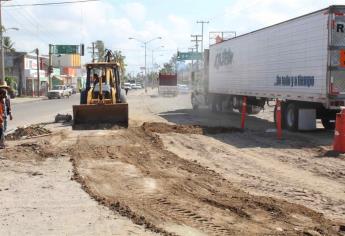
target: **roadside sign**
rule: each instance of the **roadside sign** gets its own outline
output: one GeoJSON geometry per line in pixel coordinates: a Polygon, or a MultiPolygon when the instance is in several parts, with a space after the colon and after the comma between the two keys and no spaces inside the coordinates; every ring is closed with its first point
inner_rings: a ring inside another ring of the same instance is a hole
{"type": "Polygon", "coordinates": [[[193,60],[202,60],[202,53],[194,52],[178,52],[177,55],[177,59],[178,61],[193,60]]]}
{"type": "Polygon", "coordinates": [[[79,45],[53,45],[52,48],[52,53],[55,54],[79,54],[79,45]]]}

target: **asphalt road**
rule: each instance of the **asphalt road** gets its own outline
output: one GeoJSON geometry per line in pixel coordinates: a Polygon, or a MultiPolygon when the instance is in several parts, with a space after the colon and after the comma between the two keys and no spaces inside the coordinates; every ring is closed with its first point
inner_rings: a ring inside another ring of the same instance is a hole
{"type": "Polygon", "coordinates": [[[64,113],[62,114],[68,113],[72,114],[72,105],[76,105],[79,104],[79,94],[73,95],[69,98],[61,99],[45,100],[29,102],[22,103],[16,104],[12,104],[12,109],[14,118],[11,122],[10,120],[8,126],[8,131],[12,130],[19,126],[29,125],[32,124],[44,122],[54,121],[55,115],[59,113],[64,113]]]}

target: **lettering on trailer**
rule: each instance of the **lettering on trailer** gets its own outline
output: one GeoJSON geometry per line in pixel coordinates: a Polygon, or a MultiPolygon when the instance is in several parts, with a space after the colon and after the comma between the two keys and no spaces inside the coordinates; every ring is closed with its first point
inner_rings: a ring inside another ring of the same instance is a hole
{"type": "Polygon", "coordinates": [[[340,33],[344,33],[345,28],[344,30],[345,27],[344,24],[340,23],[337,23],[336,31],[339,33],[342,32],[340,33]]]}
{"type": "Polygon", "coordinates": [[[278,86],[301,87],[313,87],[315,82],[315,80],[314,76],[304,76],[300,75],[296,76],[281,76],[277,75],[276,77],[276,81],[274,85],[274,86],[278,86]]]}
{"type": "Polygon", "coordinates": [[[224,49],[224,50],[217,53],[215,59],[214,66],[217,70],[218,69],[223,66],[227,65],[232,64],[233,58],[233,53],[229,47],[228,49],[224,49]]]}

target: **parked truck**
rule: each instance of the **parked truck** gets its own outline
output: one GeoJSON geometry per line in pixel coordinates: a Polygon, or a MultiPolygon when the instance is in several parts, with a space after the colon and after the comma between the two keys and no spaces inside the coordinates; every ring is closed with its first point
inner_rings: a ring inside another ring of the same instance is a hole
{"type": "Polygon", "coordinates": [[[316,119],[321,119],[325,128],[330,129],[334,128],[335,115],[345,103],[345,6],[330,6],[330,7],[230,39],[210,46],[209,51],[205,50],[204,65],[204,74],[202,83],[197,83],[191,97],[193,108],[197,109],[201,104],[208,104],[213,111],[219,111],[226,107],[232,109],[241,109],[243,97],[247,97],[248,113],[256,113],[263,109],[267,102],[278,99],[282,101],[282,126],[290,130],[308,130],[316,127],[316,119]]]}
{"type": "Polygon", "coordinates": [[[177,78],[177,74],[173,73],[174,74],[163,73],[159,73],[158,82],[158,92],[160,96],[176,96],[178,95],[177,78]]]}

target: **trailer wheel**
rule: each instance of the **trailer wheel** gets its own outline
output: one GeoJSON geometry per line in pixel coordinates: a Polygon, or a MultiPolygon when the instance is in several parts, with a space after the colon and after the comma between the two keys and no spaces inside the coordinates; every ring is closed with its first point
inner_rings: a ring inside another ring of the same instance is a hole
{"type": "Polygon", "coordinates": [[[296,131],[298,128],[298,106],[294,103],[289,103],[286,108],[285,112],[283,113],[285,118],[285,122],[284,122],[287,129],[291,131],[296,131]]]}
{"type": "Polygon", "coordinates": [[[321,120],[323,125],[325,129],[330,130],[334,130],[335,128],[335,122],[334,118],[333,120],[329,118],[322,118],[321,120]]]}
{"type": "Polygon", "coordinates": [[[261,110],[261,108],[257,106],[256,106],[251,105],[247,106],[247,113],[253,115],[258,114],[261,110]]]}

